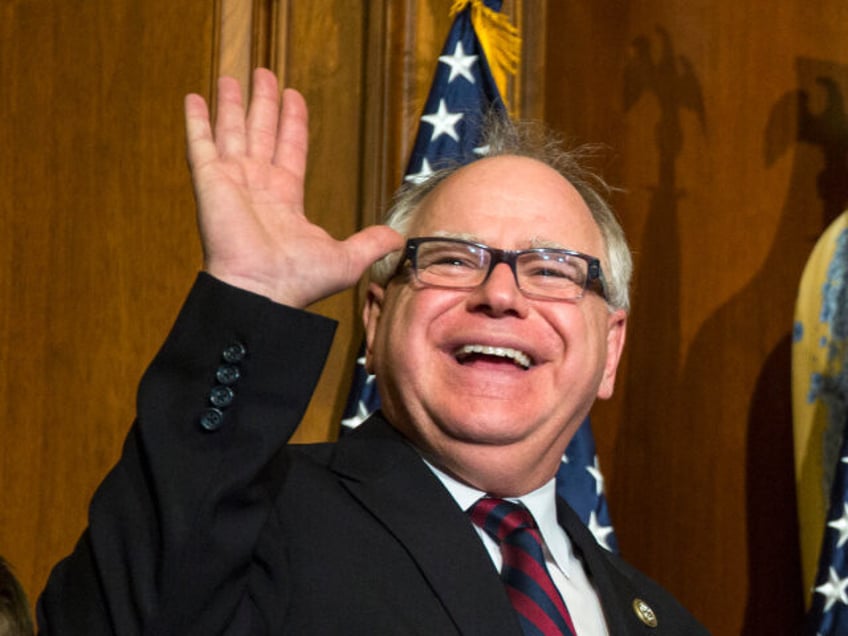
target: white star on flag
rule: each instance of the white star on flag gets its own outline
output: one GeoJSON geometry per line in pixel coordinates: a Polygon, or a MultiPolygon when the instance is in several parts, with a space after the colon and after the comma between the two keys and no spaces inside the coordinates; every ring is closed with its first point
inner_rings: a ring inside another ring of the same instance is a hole
{"type": "Polygon", "coordinates": [[[599,545],[608,551],[613,551],[607,542],[607,538],[613,533],[613,528],[610,526],[604,526],[599,523],[596,512],[592,510],[589,517],[588,528],[591,531],[599,545]]]}
{"type": "Polygon", "coordinates": [[[839,532],[839,536],[837,544],[837,548],[841,548],[848,540],[848,504],[843,504],[843,513],[841,517],[832,521],[827,524],[830,527],[835,529],[839,532]]]}
{"type": "Polygon", "coordinates": [[[347,418],[342,419],[342,426],[352,429],[357,427],[369,417],[372,411],[364,401],[360,401],[357,406],[357,410],[355,414],[347,418]]]}
{"type": "MultiPolygon", "coordinates": [[[[352,429],[357,427],[369,417],[373,410],[366,400],[360,399],[357,404],[356,411],[347,417],[342,419],[342,426],[352,429]]],[[[375,380],[375,376],[370,374],[366,374],[365,385],[371,385],[375,380]]],[[[365,357],[361,356],[356,359],[356,364],[364,369],[365,361],[365,357]]]]}
{"type": "Polygon", "coordinates": [[[440,99],[437,113],[422,116],[421,120],[432,125],[433,129],[430,140],[432,142],[443,134],[447,134],[456,141],[460,141],[456,128],[456,124],[465,116],[461,113],[449,113],[444,99],[440,99]]]}
{"type": "Polygon", "coordinates": [[[404,177],[404,180],[415,184],[419,184],[424,182],[432,175],[433,171],[427,158],[425,157],[422,161],[421,168],[418,173],[409,174],[404,177]]]}
{"type": "Polygon", "coordinates": [[[815,588],[815,591],[823,595],[826,599],[825,612],[829,611],[837,602],[844,604],[848,604],[848,595],[846,595],[846,588],[848,588],[848,578],[844,579],[840,579],[836,570],[832,566],[829,569],[829,580],[821,586],[815,588]]]}
{"type": "Polygon", "coordinates": [[[466,55],[461,41],[458,41],[452,55],[445,55],[438,57],[440,61],[450,66],[450,73],[448,83],[451,83],[456,77],[461,76],[474,85],[475,79],[471,69],[478,59],[478,55],[466,55]]]}
{"type": "Polygon", "coordinates": [[[596,484],[596,494],[599,496],[604,492],[604,479],[599,467],[598,455],[594,455],[594,465],[590,466],[586,465],[586,471],[590,473],[595,480],[596,484]]]}

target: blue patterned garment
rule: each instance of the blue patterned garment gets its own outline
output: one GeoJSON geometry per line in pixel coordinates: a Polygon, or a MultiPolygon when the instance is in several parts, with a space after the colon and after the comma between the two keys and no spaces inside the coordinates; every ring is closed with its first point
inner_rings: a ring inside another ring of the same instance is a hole
{"type": "Polygon", "coordinates": [[[827,230],[817,244],[805,270],[793,334],[793,381],[799,383],[793,389],[799,493],[802,551],[807,569],[811,541],[818,540],[819,551],[806,633],[827,636],[848,633],[848,408],[848,377],[845,360],[848,331],[848,229],[844,213],[827,230]],[[821,519],[812,519],[807,516],[818,496],[827,511],[823,527],[821,519]],[[820,468],[818,484],[804,484],[805,466],[814,465],[820,468]]]}

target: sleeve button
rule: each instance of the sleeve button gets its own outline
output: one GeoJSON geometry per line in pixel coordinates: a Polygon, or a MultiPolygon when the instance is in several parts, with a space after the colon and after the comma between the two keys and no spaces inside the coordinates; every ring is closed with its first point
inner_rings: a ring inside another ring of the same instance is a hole
{"type": "Polygon", "coordinates": [[[231,365],[221,365],[216,372],[216,380],[223,385],[231,385],[238,381],[240,377],[240,371],[238,367],[231,365]]]}
{"type": "Polygon", "coordinates": [[[216,408],[208,408],[202,415],[200,419],[200,424],[202,428],[208,431],[213,432],[218,430],[223,426],[224,416],[222,411],[216,408]]]}
{"type": "Polygon", "coordinates": [[[235,393],[230,387],[220,385],[213,388],[210,393],[210,402],[214,407],[223,408],[229,406],[233,401],[235,393]]]}
{"type": "Polygon", "coordinates": [[[224,349],[222,353],[222,356],[225,362],[233,364],[233,363],[237,363],[244,359],[247,352],[246,348],[241,342],[233,342],[224,349]]]}

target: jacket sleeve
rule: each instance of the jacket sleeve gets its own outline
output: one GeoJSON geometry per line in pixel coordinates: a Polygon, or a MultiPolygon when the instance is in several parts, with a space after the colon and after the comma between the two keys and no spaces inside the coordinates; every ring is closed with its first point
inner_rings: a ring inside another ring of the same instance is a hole
{"type": "Polygon", "coordinates": [[[121,458],[97,490],[90,505],[89,524],[72,554],[55,568],[37,605],[40,634],[183,634],[178,625],[192,624],[196,633],[220,633],[243,601],[252,551],[270,508],[285,465],[285,454],[280,452],[301,420],[325,362],[336,324],[331,320],[280,305],[200,274],[167,340],[144,375],[138,391],[137,416],[125,442],[121,458]]]}

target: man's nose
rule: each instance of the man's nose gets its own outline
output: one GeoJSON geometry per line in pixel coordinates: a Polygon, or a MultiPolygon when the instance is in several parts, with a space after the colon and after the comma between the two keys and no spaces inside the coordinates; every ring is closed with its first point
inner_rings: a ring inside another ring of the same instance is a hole
{"type": "Polygon", "coordinates": [[[469,309],[476,311],[484,311],[493,315],[503,315],[512,314],[519,317],[525,317],[529,307],[527,299],[520,290],[514,273],[509,264],[502,262],[495,265],[486,280],[473,290],[469,296],[469,309]]]}

